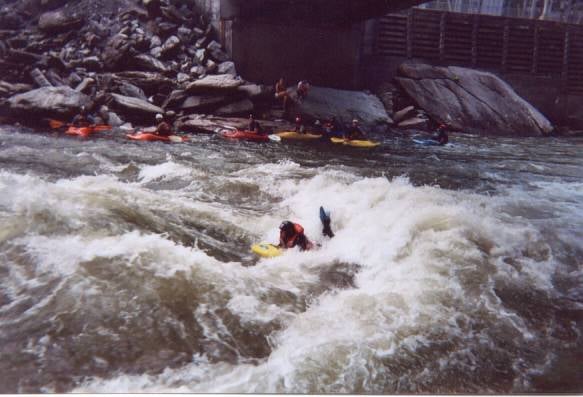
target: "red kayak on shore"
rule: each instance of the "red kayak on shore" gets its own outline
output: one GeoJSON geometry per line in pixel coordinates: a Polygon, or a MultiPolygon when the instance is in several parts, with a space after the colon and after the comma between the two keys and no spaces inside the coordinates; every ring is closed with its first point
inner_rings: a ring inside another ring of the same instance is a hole
{"type": "Polygon", "coordinates": [[[135,134],[128,134],[126,135],[129,139],[139,141],[148,141],[153,142],[151,141],[173,142],[184,142],[189,139],[186,137],[181,137],[176,135],[166,136],[160,136],[155,134],[143,132],[139,132],[135,134]]]}
{"type": "Polygon", "coordinates": [[[265,135],[260,135],[256,133],[249,131],[245,131],[235,130],[233,131],[222,132],[221,134],[224,138],[233,139],[253,141],[261,142],[265,142],[270,141],[269,137],[265,135]]]}

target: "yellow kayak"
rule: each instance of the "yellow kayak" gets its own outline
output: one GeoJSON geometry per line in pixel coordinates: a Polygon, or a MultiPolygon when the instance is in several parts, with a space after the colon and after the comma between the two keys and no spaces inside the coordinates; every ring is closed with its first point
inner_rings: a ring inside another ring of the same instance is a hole
{"type": "Polygon", "coordinates": [[[274,245],[269,243],[260,243],[252,246],[251,248],[252,252],[262,257],[267,258],[271,258],[279,256],[283,253],[281,249],[274,245]]]}
{"type": "Polygon", "coordinates": [[[354,147],[367,148],[373,148],[379,146],[380,144],[379,142],[375,142],[367,140],[346,140],[342,138],[331,138],[331,142],[338,144],[342,144],[354,147]]]}
{"type": "Polygon", "coordinates": [[[311,134],[307,133],[303,134],[291,131],[287,132],[281,132],[274,135],[278,136],[283,139],[298,140],[314,140],[319,139],[323,136],[321,135],[311,134]]]}

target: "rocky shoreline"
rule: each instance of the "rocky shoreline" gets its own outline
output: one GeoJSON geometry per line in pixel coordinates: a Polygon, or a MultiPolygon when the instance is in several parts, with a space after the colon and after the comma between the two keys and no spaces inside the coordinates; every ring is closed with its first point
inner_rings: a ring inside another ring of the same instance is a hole
{"type": "MultiPolygon", "coordinates": [[[[439,123],[446,123],[451,130],[486,135],[549,135],[553,130],[551,123],[537,110],[517,95],[509,85],[491,73],[458,67],[440,67],[414,63],[403,64],[388,91],[390,95],[379,93],[380,98],[369,93],[314,87],[304,102],[295,101],[289,114],[274,108],[273,87],[248,82],[238,75],[236,65],[218,42],[216,33],[204,14],[197,10],[195,2],[163,0],[78,0],[0,0],[0,70],[3,76],[0,82],[0,122],[46,127],[48,118],[68,121],[84,106],[102,122],[117,127],[122,125],[153,126],[155,114],[173,112],[176,116],[171,120],[177,132],[210,133],[224,125],[243,126],[242,121],[252,112],[271,130],[291,129],[291,124],[279,121],[300,114],[309,123],[334,116],[346,126],[352,118],[359,118],[367,131],[384,134],[391,127],[403,130],[430,131],[439,123]]],[[[290,96],[294,98],[295,90],[290,89],[290,96]]]]}

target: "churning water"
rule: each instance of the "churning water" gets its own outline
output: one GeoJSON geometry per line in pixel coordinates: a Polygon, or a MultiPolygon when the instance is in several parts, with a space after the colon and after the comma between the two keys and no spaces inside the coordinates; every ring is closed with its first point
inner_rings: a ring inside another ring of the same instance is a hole
{"type": "Polygon", "coordinates": [[[194,136],[188,144],[130,142],[112,133],[89,141],[8,127],[0,127],[0,392],[114,392],[441,393],[582,392],[583,348],[583,140],[453,137],[453,148],[415,147],[405,135],[387,138],[382,147],[371,151],[320,144],[227,142],[215,136],[194,136]],[[303,224],[309,237],[323,245],[319,250],[303,253],[293,250],[276,259],[259,260],[248,251],[253,242],[278,240],[278,224],[286,218],[303,224]],[[321,204],[331,211],[335,239],[323,238],[317,212],[321,204]]]}

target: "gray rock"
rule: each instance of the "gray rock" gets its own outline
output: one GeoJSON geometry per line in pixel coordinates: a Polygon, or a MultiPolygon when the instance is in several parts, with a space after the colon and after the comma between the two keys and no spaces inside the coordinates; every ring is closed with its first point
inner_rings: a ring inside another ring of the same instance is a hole
{"type": "Polygon", "coordinates": [[[95,80],[91,78],[88,77],[84,79],[83,80],[80,84],[76,86],[75,91],[81,92],[87,94],[90,92],[91,88],[95,86],[95,80]]]}
{"type": "Polygon", "coordinates": [[[250,98],[253,99],[261,97],[271,97],[272,95],[271,90],[267,89],[266,87],[255,84],[245,84],[238,87],[236,91],[243,93],[250,98]]]}
{"type": "Polygon", "coordinates": [[[8,102],[10,110],[13,114],[30,118],[33,117],[51,117],[55,118],[60,116],[69,117],[79,112],[81,106],[90,107],[92,103],[90,97],[69,87],[44,87],[16,95],[9,98],[8,102]]]}
{"type": "Polygon", "coordinates": [[[195,66],[190,69],[190,74],[193,76],[197,77],[202,76],[206,74],[206,69],[202,66],[198,65],[200,66],[195,66]]]}
{"type": "Polygon", "coordinates": [[[175,90],[171,92],[171,93],[166,99],[164,102],[162,107],[165,108],[171,107],[173,108],[178,106],[187,97],[187,93],[183,90],[175,90]]]}
{"type": "Polygon", "coordinates": [[[214,112],[216,114],[222,116],[247,115],[254,111],[254,105],[252,101],[248,99],[244,99],[221,107],[214,112]]]}
{"type": "Polygon", "coordinates": [[[211,109],[218,106],[223,104],[227,101],[227,97],[223,96],[200,95],[198,96],[191,96],[187,98],[183,103],[181,107],[182,110],[193,112],[199,112],[211,109]]]}
{"type": "Polygon", "coordinates": [[[213,40],[206,47],[214,61],[220,63],[228,61],[230,58],[227,53],[223,51],[222,47],[218,42],[213,40]]]}
{"type": "Polygon", "coordinates": [[[68,15],[64,11],[60,10],[59,11],[49,12],[42,14],[39,19],[38,26],[39,30],[53,33],[66,31],[78,28],[82,25],[83,21],[83,17],[74,14],[68,15]]]}
{"type": "Polygon", "coordinates": [[[192,35],[192,30],[183,26],[182,26],[178,29],[177,34],[177,35],[183,43],[187,43],[189,42],[192,35]]]}
{"type": "Polygon", "coordinates": [[[218,91],[234,91],[245,82],[238,80],[229,75],[213,75],[211,76],[207,76],[199,80],[193,82],[189,84],[186,88],[187,91],[193,93],[199,92],[218,91]]]}
{"type": "Polygon", "coordinates": [[[178,73],[176,78],[178,83],[180,84],[185,83],[190,80],[190,76],[188,74],[182,73],[178,73]]]}
{"type": "Polygon", "coordinates": [[[113,100],[112,105],[118,110],[124,114],[128,114],[135,117],[146,116],[152,116],[158,113],[163,113],[163,109],[148,102],[141,99],[125,96],[117,94],[111,94],[113,100]]]}
{"type": "Polygon", "coordinates": [[[196,50],[196,52],[194,58],[195,63],[202,65],[203,65],[206,59],[206,49],[202,48],[204,49],[200,49],[196,50]]]}
{"type": "Polygon", "coordinates": [[[207,59],[205,66],[207,73],[216,73],[218,70],[218,65],[211,59],[207,59]]]}
{"type": "Polygon", "coordinates": [[[398,128],[408,129],[427,130],[429,127],[429,123],[427,118],[417,117],[413,117],[404,120],[398,123],[398,128]]]}
{"type": "Polygon", "coordinates": [[[217,73],[220,74],[225,74],[232,75],[233,77],[237,76],[236,66],[235,66],[234,62],[230,61],[228,61],[222,63],[218,65],[217,73]]]}
{"type": "Polygon", "coordinates": [[[99,58],[96,56],[89,56],[91,57],[86,57],[82,59],[80,65],[90,70],[98,71],[102,69],[103,65],[99,58]]]}
{"type": "Polygon", "coordinates": [[[37,68],[34,68],[30,73],[31,77],[38,87],[52,87],[52,84],[41,71],[37,68]]]}
{"type": "Polygon", "coordinates": [[[156,35],[152,36],[152,37],[150,41],[150,48],[161,47],[162,45],[162,41],[159,36],[156,35]]]}
{"type": "Polygon", "coordinates": [[[306,121],[321,120],[326,120],[334,116],[341,123],[348,126],[354,118],[359,119],[363,128],[367,132],[385,132],[392,122],[379,98],[372,94],[359,91],[351,91],[311,86],[308,96],[299,104],[296,107],[295,111],[303,116],[306,121]]]}
{"type": "Polygon", "coordinates": [[[393,120],[396,124],[412,116],[416,113],[415,107],[413,106],[408,106],[403,109],[394,113],[393,116],[393,120]]]}
{"type": "Polygon", "coordinates": [[[164,63],[153,57],[148,55],[140,54],[136,56],[135,55],[134,59],[136,66],[142,70],[165,73],[168,69],[164,64],[164,63]]]}
{"type": "Polygon", "coordinates": [[[553,128],[549,121],[537,110],[522,98],[506,83],[492,73],[457,67],[437,67],[421,64],[405,63],[399,69],[399,76],[396,81],[407,95],[434,120],[446,124],[455,130],[478,134],[511,135],[544,135],[550,133],[553,128]]]}
{"type": "Polygon", "coordinates": [[[162,55],[162,47],[158,46],[159,47],[155,47],[150,50],[150,55],[154,57],[155,58],[160,58],[162,55]]]}
{"type": "Polygon", "coordinates": [[[3,98],[9,97],[16,94],[29,91],[33,89],[32,85],[26,84],[14,84],[3,81],[0,80],[0,97],[5,97],[3,98]]]}
{"type": "Polygon", "coordinates": [[[170,56],[174,54],[179,50],[181,43],[179,38],[175,36],[170,36],[166,41],[162,47],[162,56],[170,56]]]}
{"type": "Polygon", "coordinates": [[[149,95],[152,93],[165,92],[170,92],[175,86],[174,80],[165,77],[158,73],[134,71],[115,73],[111,75],[114,80],[120,84],[126,82],[134,85],[142,89],[149,95]]]}
{"type": "Polygon", "coordinates": [[[119,89],[120,93],[126,96],[127,96],[144,100],[148,100],[143,90],[136,86],[132,84],[125,82],[124,83],[120,85],[119,89]]]}
{"type": "Polygon", "coordinates": [[[125,58],[130,49],[130,45],[129,38],[125,35],[119,34],[115,34],[107,43],[103,53],[102,58],[106,67],[110,69],[115,69],[118,64],[125,58]]]}

